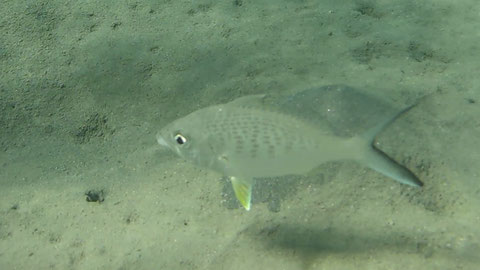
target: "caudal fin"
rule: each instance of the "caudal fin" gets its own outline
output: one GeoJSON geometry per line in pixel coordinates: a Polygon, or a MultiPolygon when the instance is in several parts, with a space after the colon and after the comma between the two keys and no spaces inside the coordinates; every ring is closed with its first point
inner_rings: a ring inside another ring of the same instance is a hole
{"type": "Polygon", "coordinates": [[[401,183],[413,186],[420,187],[424,184],[419,180],[417,176],[412,173],[412,172],[389,157],[381,151],[371,146],[371,150],[367,152],[362,161],[367,166],[401,183]]]}
{"type": "Polygon", "coordinates": [[[392,117],[388,118],[361,136],[365,147],[360,156],[358,161],[375,170],[401,183],[413,186],[420,187],[424,184],[409,170],[392,159],[374,146],[374,140],[377,134],[401,115],[415,106],[413,104],[392,117]]]}

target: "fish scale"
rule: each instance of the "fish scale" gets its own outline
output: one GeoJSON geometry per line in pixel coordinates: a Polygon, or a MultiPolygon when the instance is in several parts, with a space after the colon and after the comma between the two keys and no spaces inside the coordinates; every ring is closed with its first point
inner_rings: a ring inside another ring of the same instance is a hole
{"type": "Polygon", "coordinates": [[[223,108],[217,111],[219,123],[216,128],[209,130],[214,131],[209,136],[222,136],[225,141],[229,141],[228,148],[224,149],[218,149],[219,152],[225,152],[237,159],[248,158],[255,162],[262,162],[261,158],[275,158],[275,154],[288,154],[292,152],[293,146],[302,151],[306,148],[308,143],[313,147],[317,144],[313,143],[320,133],[297,119],[293,119],[289,116],[267,111],[262,111],[246,108],[232,108],[223,108]],[[304,134],[299,134],[293,129],[302,129],[304,134]],[[313,137],[309,139],[305,138],[305,134],[313,137]],[[230,113],[219,113],[227,111],[230,113]],[[253,118],[251,114],[257,115],[253,118]],[[222,131],[225,135],[221,135],[222,131]]]}

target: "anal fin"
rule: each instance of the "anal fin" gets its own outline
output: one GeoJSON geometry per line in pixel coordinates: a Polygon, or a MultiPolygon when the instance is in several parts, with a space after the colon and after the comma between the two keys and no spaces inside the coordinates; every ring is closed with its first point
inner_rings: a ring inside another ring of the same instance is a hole
{"type": "Polygon", "coordinates": [[[251,204],[251,198],[253,182],[254,181],[250,178],[246,179],[241,179],[232,176],[230,178],[236,197],[241,204],[247,211],[250,210],[251,204]]]}

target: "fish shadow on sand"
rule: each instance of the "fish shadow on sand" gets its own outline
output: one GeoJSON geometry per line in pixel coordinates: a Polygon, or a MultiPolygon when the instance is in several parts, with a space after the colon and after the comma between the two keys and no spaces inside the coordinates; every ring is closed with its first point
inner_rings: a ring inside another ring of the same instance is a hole
{"type": "MultiPolygon", "coordinates": [[[[253,190],[252,199],[252,204],[266,203],[268,210],[272,212],[279,212],[281,209],[281,203],[288,196],[293,196],[295,195],[300,184],[298,179],[303,177],[301,176],[286,176],[282,177],[277,177],[266,180],[260,179],[255,182],[257,188],[253,190]]],[[[223,206],[229,209],[241,208],[242,206],[235,197],[234,191],[230,183],[226,177],[222,179],[223,186],[222,188],[223,206]]]]}
{"type": "Polygon", "coordinates": [[[421,246],[413,240],[412,236],[396,232],[392,232],[387,235],[373,232],[360,234],[352,230],[345,228],[334,228],[329,226],[324,228],[317,228],[300,224],[294,224],[276,223],[278,224],[269,225],[262,227],[251,226],[246,231],[247,234],[264,243],[268,249],[280,249],[293,251],[293,253],[306,259],[320,255],[324,255],[332,253],[344,253],[348,254],[363,253],[367,253],[373,250],[384,250],[386,249],[399,252],[420,252],[421,246]]]}
{"type": "MultiPolygon", "coordinates": [[[[270,212],[278,212],[281,210],[283,201],[289,198],[295,197],[299,189],[301,190],[308,186],[314,186],[319,188],[328,182],[333,181],[333,180],[338,172],[337,163],[332,162],[330,163],[321,165],[312,172],[307,175],[290,175],[278,177],[256,179],[255,184],[255,188],[252,194],[252,205],[265,204],[267,208],[270,212]]],[[[234,209],[241,208],[242,206],[235,197],[234,191],[227,177],[223,177],[220,181],[222,185],[222,195],[223,199],[222,203],[225,208],[230,209],[234,209]]]]}
{"type": "Polygon", "coordinates": [[[285,257],[301,262],[301,269],[311,269],[320,258],[335,255],[352,257],[356,255],[378,257],[380,253],[416,255],[424,259],[434,259],[439,256],[476,262],[480,260],[473,255],[480,249],[479,245],[471,244],[468,248],[456,250],[440,246],[431,236],[421,233],[406,231],[387,231],[381,228],[368,231],[358,228],[354,225],[348,225],[341,227],[326,226],[322,228],[318,228],[312,225],[294,223],[271,222],[260,224],[254,223],[238,234],[235,246],[240,241],[246,241],[250,247],[259,243],[261,247],[253,248],[256,252],[266,252],[266,254],[280,254],[285,257]]]}

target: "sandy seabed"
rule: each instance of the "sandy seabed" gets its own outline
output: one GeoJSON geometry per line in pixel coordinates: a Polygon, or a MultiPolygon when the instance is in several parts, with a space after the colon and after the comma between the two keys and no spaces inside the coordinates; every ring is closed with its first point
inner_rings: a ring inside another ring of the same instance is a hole
{"type": "Polygon", "coordinates": [[[22,1],[0,0],[0,269],[398,269],[477,269],[480,264],[480,117],[479,37],[480,5],[475,0],[453,1],[333,1],[263,1],[241,0],[217,1],[132,1],[22,1]],[[183,161],[155,144],[155,133],[164,125],[199,108],[232,100],[237,97],[255,93],[294,93],[306,88],[330,84],[347,84],[400,105],[419,104],[377,137],[382,149],[417,174],[426,185],[421,189],[410,188],[389,180],[375,172],[352,163],[325,164],[307,176],[282,177],[260,185],[249,213],[238,207],[228,183],[221,175],[183,161]]]}

